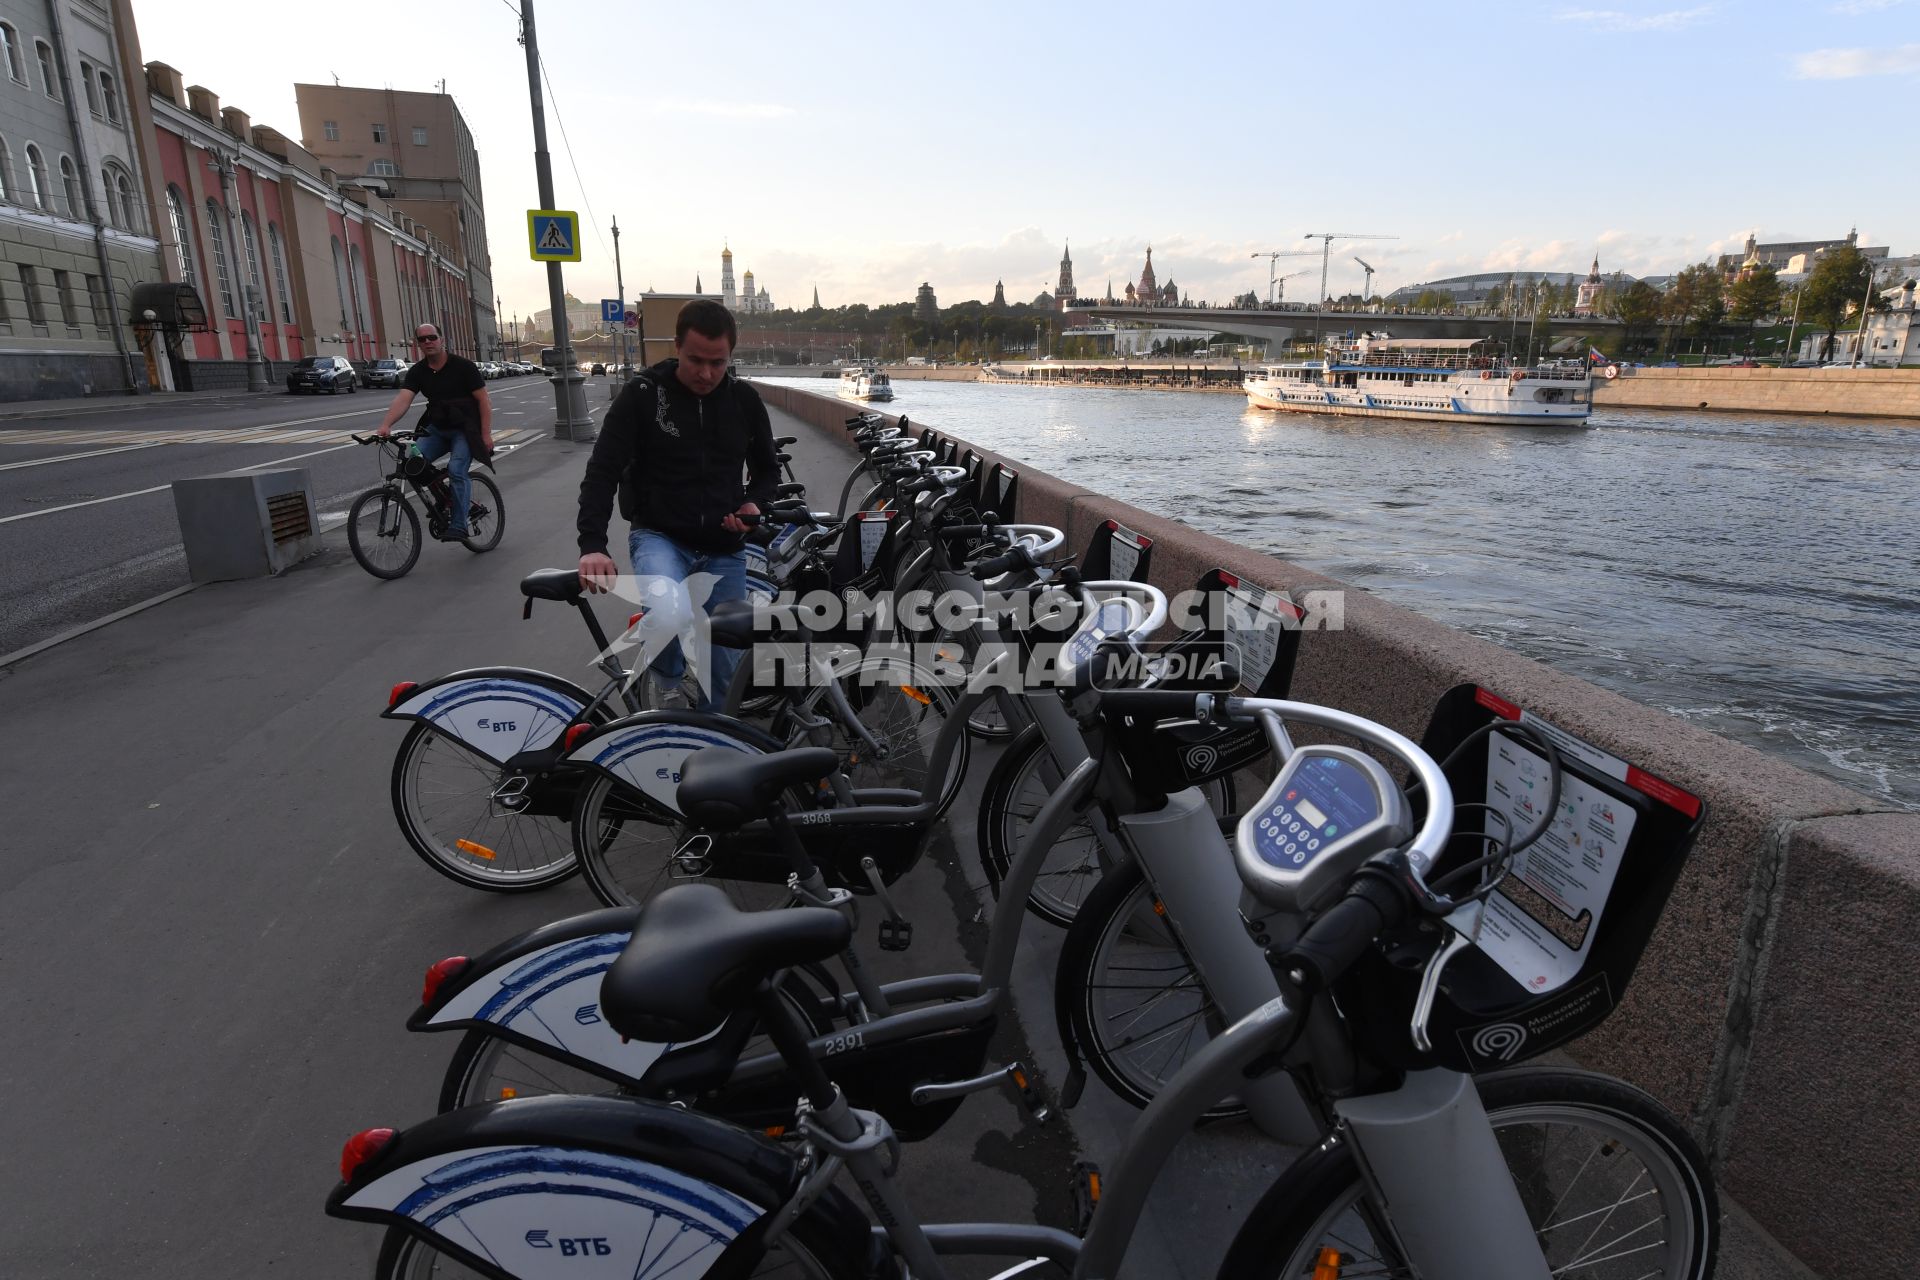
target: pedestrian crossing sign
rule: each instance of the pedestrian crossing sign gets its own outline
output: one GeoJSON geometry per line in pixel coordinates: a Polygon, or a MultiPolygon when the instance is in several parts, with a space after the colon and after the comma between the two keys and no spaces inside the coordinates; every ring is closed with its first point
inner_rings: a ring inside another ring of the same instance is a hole
{"type": "Polygon", "coordinates": [[[551,262],[577,262],[581,260],[578,214],[569,210],[528,210],[530,255],[533,260],[551,262]]]}

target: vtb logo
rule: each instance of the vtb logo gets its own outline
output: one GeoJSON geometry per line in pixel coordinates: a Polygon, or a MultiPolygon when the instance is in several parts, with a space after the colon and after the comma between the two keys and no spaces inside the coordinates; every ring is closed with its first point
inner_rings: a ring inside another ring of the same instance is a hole
{"type": "Polygon", "coordinates": [[[527,1231],[524,1238],[529,1247],[540,1249],[558,1248],[562,1257],[610,1256],[612,1251],[607,1237],[561,1237],[557,1239],[550,1238],[550,1231],[545,1229],[527,1231]]]}

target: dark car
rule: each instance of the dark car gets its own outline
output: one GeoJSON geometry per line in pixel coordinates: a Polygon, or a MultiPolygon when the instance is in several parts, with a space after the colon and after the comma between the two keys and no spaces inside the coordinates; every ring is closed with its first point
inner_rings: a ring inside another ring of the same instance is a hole
{"type": "Polygon", "coordinates": [[[401,383],[410,367],[405,361],[388,358],[372,361],[361,373],[362,384],[370,388],[381,387],[398,387],[401,383]]]}
{"type": "Polygon", "coordinates": [[[357,389],[357,375],[350,361],[342,357],[326,356],[311,356],[302,359],[287,376],[288,393],[325,391],[330,394],[338,394],[343,389],[350,393],[357,389]]]}
{"type": "Polygon", "coordinates": [[[591,367],[590,374],[604,376],[607,372],[606,366],[602,363],[594,363],[591,367]]]}

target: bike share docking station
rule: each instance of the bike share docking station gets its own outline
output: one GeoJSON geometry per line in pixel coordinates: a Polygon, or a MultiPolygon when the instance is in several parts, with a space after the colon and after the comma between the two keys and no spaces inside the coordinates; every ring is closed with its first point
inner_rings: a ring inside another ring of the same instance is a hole
{"type": "Polygon", "coordinates": [[[239,471],[174,481],[171,489],[193,583],[225,581],[278,574],[320,551],[319,526],[308,470],[302,467],[260,471],[239,471]]]}

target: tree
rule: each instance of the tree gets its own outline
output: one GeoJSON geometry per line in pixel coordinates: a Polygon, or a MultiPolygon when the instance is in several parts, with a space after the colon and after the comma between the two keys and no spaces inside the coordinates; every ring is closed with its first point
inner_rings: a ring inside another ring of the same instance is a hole
{"type": "Polygon", "coordinates": [[[1762,318],[1775,315],[1780,308],[1781,289],[1777,271],[1770,265],[1761,265],[1744,275],[1732,285],[1728,293],[1730,319],[1736,323],[1745,323],[1749,329],[1748,349],[1752,348],[1752,332],[1762,318]]]}
{"type": "Polygon", "coordinates": [[[1625,291],[1608,296],[1607,313],[1620,321],[1622,326],[1622,352],[1629,350],[1633,345],[1636,334],[1643,334],[1650,329],[1660,317],[1663,301],[1658,291],[1643,281],[1635,281],[1625,291]]]}
{"type": "Polygon", "coordinates": [[[1710,347],[1713,332],[1724,317],[1726,308],[1724,279],[1718,269],[1709,262],[1703,261],[1684,268],[1675,278],[1665,297],[1662,314],[1669,322],[1684,326],[1696,337],[1704,337],[1710,347]]]}
{"type": "Polygon", "coordinates": [[[1426,288],[1414,299],[1413,306],[1416,311],[1440,311],[1451,307],[1454,299],[1450,293],[1426,288]]]}
{"type": "Polygon", "coordinates": [[[1872,276],[1872,263],[1852,245],[1844,244],[1824,252],[1816,263],[1805,284],[1801,301],[1801,314],[1823,327],[1827,333],[1822,360],[1831,359],[1835,333],[1852,308],[1863,303],[1867,296],[1872,276]]]}
{"type": "Polygon", "coordinates": [[[1484,310],[1489,313],[1498,313],[1503,310],[1506,300],[1506,291],[1502,286],[1496,284],[1489,289],[1483,299],[1482,305],[1484,310]]]}

